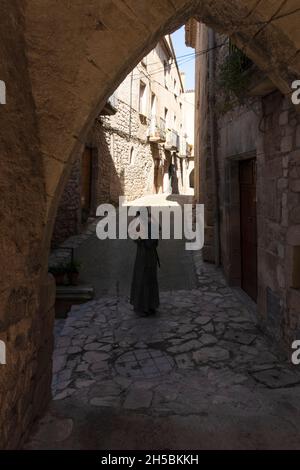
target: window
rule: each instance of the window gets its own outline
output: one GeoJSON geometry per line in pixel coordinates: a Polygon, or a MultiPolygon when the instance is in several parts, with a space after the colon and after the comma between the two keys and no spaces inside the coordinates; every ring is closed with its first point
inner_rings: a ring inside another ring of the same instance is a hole
{"type": "Polygon", "coordinates": [[[168,88],[168,79],[169,69],[169,65],[167,61],[165,59],[164,62],[164,77],[165,87],[168,88]]]}
{"type": "Polygon", "coordinates": [[[147,56],[145,56],[141,61],[141,65],[146,68],[147,68],[147,56]]]}
{"type": "Polygon", "coordinates": [[[168,109],[166,108],[164,108],[164,117],[166,126],[168,129],[169,123],[168,124],[169,116],[168,109]]]}
{"type": "Polygon", "coordinates": [[[146,94],[146,87],[145,83],[141,81],[140,83],[139,102],[139,113],[145,116],[146,116],[147,107],[146,94]]]}
{"type": "Polygon", "coordinates": [[[153,92],[151,95],[151,117],[152,117],[156,116],[156,112],[157,102],[156,96],[153,92]]]}
{"type": "Polygon", "coordinates": [[[135,147],[131,146],[129,156],[129,161],[130,165],[134,163],[134,156],[135,158],[134,152],[134,148],[135,147]]]}
{"type": "Polygon", "coordinates": [[[178,101],[178,95],[177,82],[175,78],[174,80],[174,97],[176,101],[177,103],[178,101]]]}
{"type": "Polygon", "coordinates": [[[174,114],[174,129],[176,129],[176,125],[177,119],[175,112],[174,114]]]}

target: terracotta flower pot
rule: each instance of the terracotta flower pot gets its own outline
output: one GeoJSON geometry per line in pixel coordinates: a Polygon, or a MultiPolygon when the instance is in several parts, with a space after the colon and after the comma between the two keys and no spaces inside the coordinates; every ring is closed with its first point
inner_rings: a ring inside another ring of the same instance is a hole
{"type": "Polygon", "coordinates": [[[79,273],[77,272],[68,272],[68,276],[69,282],[71,285],[78,285],[79,273]]]}
{"type": "Polygon", "coordinates": [[[64,284],[65,274],[63,273],[56,273],[58,274],[53,274],[53,275],[55,279],[56,285],[62,285],[64,284]]]}

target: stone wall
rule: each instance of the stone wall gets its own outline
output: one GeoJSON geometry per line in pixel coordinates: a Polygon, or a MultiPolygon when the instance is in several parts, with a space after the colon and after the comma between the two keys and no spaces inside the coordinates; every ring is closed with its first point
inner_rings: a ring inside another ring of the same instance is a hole
{"type": "Polygon", "coordinates": [[[67,184],[61,197],[61,199],[56,216],[52,239],[52,248],[57,246],[69,237],[80,232],[81,214],[80,192],[81,188],[81,158],[80,154],[75,160],[72,166],[71,173],[67,184]]]}
{"type": "MultiPolygon", "coordinates": [[[[137,111],[124,102],[118,100],[116,115],[110,116],[100,116],[96,119],[93,127],[87,139],[87,145],[93,149],[92,156],[92,201],[91,216],[95,216],[97,206],[102,203],[112,203],[117,204],[120,196],[124,196],[129,201],[148,194],[170,192],[168,172],[170,163],[174,163],[175,171],[172,187],[173,193],[186,192],[187,180],[185,162],[164,149],[163,145],[149,142],[147,137],[148,119],[143,120],[137,111]]],[[[52,246],[56,246],[67,238],[80,232],[81,228],[81,209],[80,205],[81,183],[81,151],[75,160],[68,182],[62,195],[56,218],[52,241],[52,246]]]]}
{"type": "Polygon", "coordinates": [[[50,396],[53,308],[52,285],[45,287],[43,272],[45,254],[42,248],[42,241],[45,234],[46,216],[46,203],[44,173],[44,164],[40,146],[39,129],[34,102],[31,78],[28,68],[28,55],[24,36],[25,26],[23,5],[19,2],[5,1],[0,4],[1,27],[0,32],[0,47],[1,53],[0,76],[7,86],[6,105],[1,105],[0,120],[1,133],[0,146],[0,177],[1,249],[0,338],[6,345],[6,364],[0,364],[0,449],[14,449],[20,446],[26,437],[34,418],[44,410],[50,396]]]}
{"type": "Polygon", "coordinates": [[[114,202],[118,200],[119,195],[124,195],[129,201],[145,195],[157,192],[168,192],[168,187],[166,183],[166,175],[172,159],[176,173],[174,177],[173,192],[182,192],[184,188],[183,172],[179,158],[172,156],[170,151],[166,151],[162,145],[149,142],[147,136],[148,121],[142,123],[139,113],[133,109],[129,111],[128,105],[119,101],[118,111],[114,117],[103,117],[95,125],[93,131],[93,142],[99,153],[98,198],[99,202],[110,200],[114,202]],[[155,165],[157,169],[155,178],[155,165]]]}
{"type": "Polygon", "coordinates": [[[147,127],[148,123],[143,123],[138,112],[122,101],[118,99],[117,113],[113,116],[103,116],[98,119],[95,124],[92,133],[92,139],[93,145],[98,149],[99,159],[99,170],[97,180],[97,197],[98,203],[111,201],[118,202],[118,197],[124,195],[129,201],[144,195],[153,193],[154,185],[154,151],[147,138],[147,127]]]}
{"type": "MultiPolygon", "coordinates": [[[[207,83],[209,79],[209,65],[203,66],[200,94],[204,112],[200,119],[206,131],[200,144],[202,183],[201,193],[206,205],[206,231],[204,256],[211,261],[215,259],[215,213],[214,183],[211,178],[212,158],[209,119],[211,111],[211,103],[214,103],[214,114],[216,122],[216,146],[219,207],[221,263],[229,283],[236,286],[241,286],[241,259],[239,181],[239,161],[256,156],[257,172],[258,295],[257,301],[259,318],[262,326],[289,350],[292,340],[300,337],[300,311],[299,307],[300,293],[300,173],[300,117],[288,96],[284,97],[277,89],[262,96],[246,97],[242,106],[235,101],[229,109],[224,111],[222,89],[218,90],[213,101],[210,96],[207,83]]],[[[227,52],[226,48],[220,48],[215,55],[215,68],[217,77],[219,66],[227,52]]],[[[225,37],[217,36],[217,43],[222,43],[225,37]]]]}
{"type": "MultiPolygon", "coordinates": [[[[5,266],[1,281],[1,337],[10,342],[9,351],[10,362],[1,369],[0,402],[1,444],[4,448],[17,446],[29,424],[40,410],[35,406],[36,390],[44,401],[48,397],[50,388],[47,380],[41,388],[38,374],[31,372],[31,368],[48,371],[51,366],[51,351],[37,355],[37,344],[47,344],[51,334],[51,324],[45,332],[41,321],[49,311],[50,304],[40,306],[40,290],[47,268],[48,251],[56,212],[72,161],[85,139],[95,118],[108,97],[142,57],[151,50],[163,34],[173,31],[191,16],[196,16],[235,37],[262,67],[271,73],[273,79],[283,91],[288,92],[292,78],[299,76],[300,66],[297,56],[299,33],[297,11],[287,19],[269,23],[257,31],[257,25],[278,12],[277,5],[270,6],[270,2],[260,2],[255,7],[247,0],[225,0],[196,2],[192,0],[174,0],[162,4],[160,0],[140,1],[138,11],[134,1],[102,2],[96,0],[69,2],[61,2],[59,9],[53,0],[19,2],[10,0],[5,0],[0,4],[1,22],[1,79],[7,83],[7,103],[1,111],[0,171],[1,177],[1,266],[5,266]],[[21,355],[18,349],[21,343],[17,339],[18,329],[27,340],[21,355]]],[[[288,232],[290,242],[296,243],[297,227],[288,232]]],[[[289,301],[295,312],[297,304],[290,293],[289,301]]],[[[295,194],[291,185],[287,192],[288,199],[295,194]]],[[[291,159],[288,167],[292,175],[295,169],[291,159]]]]}
{"type": "Polygon", "coordinates": [[[33,297],[28,297],[28,290],[16,290],[14,294],[14,301],[19,309],[19,317],[6,329],[5,333],[0,331],[1,340],[6,342],[6,365],[0,365],[0,396],[1,410],[0,433],[0,449],[14,449],[20,446],[26,438],[35,418],[43,413],[51,397],[52,363],[54,316],[55,292],[55,285],[52,276],[48,275],[40,285],[38,305],[33,297]],[[35,306],[38,310],[38,315],[33,318],[30,313],[35,306]]]}
{"type": "Polygon", "coordinates": [[[283,338],[289,347],[293,339],[299,339],[300,327],[300,286],[297,280],[300,270],[300,264],[297,252],[300,242],[299,210],[300,206],[300,144],[299,139],[300,117],[288,96],[285,98],[278,93],[264,97],[262,101],[263,123],[259,141],[258,152],[261,156],[258,161],[259,206],[258,210],[259,222],[258,230],[259,238],[259,248],[258,257],[260,261],[259,279],[261,285],[259,293],[259,302],[268,328],[276,337],[283,338]]]}
{"type": "Polygon", "coordinates": [[[221,217],[221,243],[222,263],[228,280],[235,285],[240,285],[239,218],[237,167],[232,162],[232,158],[256,157],[257,173],[258,295],[258,310],[261,322],[273,337],[290,348],[291,342],[299,336],[300,328],[300,314],[299,307],[300,291],[293,288],[293,271],[300,270],[299,260],[295,254],[300,238],[300,227],[297,222],[297,215],[300,205],[300,181],[299,177],[300,153],[299,132],[300,118],[290,100],[277,91],[273,91],[265,96],[247,99],[244,106],[236,106],[230,111],[218,117],[218,148],[219,194],[221,217]]]}

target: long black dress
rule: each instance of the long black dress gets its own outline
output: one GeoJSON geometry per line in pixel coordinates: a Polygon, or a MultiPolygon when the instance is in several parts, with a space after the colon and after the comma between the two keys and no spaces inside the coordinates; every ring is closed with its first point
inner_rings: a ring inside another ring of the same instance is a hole
{"type": "Polygon", "coordinates": [[[156,309],[159,305],[159,291],[157,277],[157,267],[159,263],[159,259],[157,253],[158,239],[140,239],[136,240],[137,246],[137,250],[131,287],[130,303],[134,306],[134,310],[141,312],[145,312],[150,313],[156,309]]]}

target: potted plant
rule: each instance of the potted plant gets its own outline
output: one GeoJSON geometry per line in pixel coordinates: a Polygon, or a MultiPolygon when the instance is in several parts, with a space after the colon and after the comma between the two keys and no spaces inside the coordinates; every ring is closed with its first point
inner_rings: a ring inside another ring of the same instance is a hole
{"type": "Polygon", "coordinates": [[[77,285],[78,283],[79,273],[79,269],[81,265],[77,260],[72,260],[71,262],[66,265],[67,277],[68,275],[69,283],[72,285],[77,285]]]}
{"type": "Polygon", "coordinates": [[[56,265],[50,266],[49,271],[54,277],[55,279],[56,285],[60,285],[64,284],[64,282],[66,271],[66,266],[62,263],[56,265]]]}

